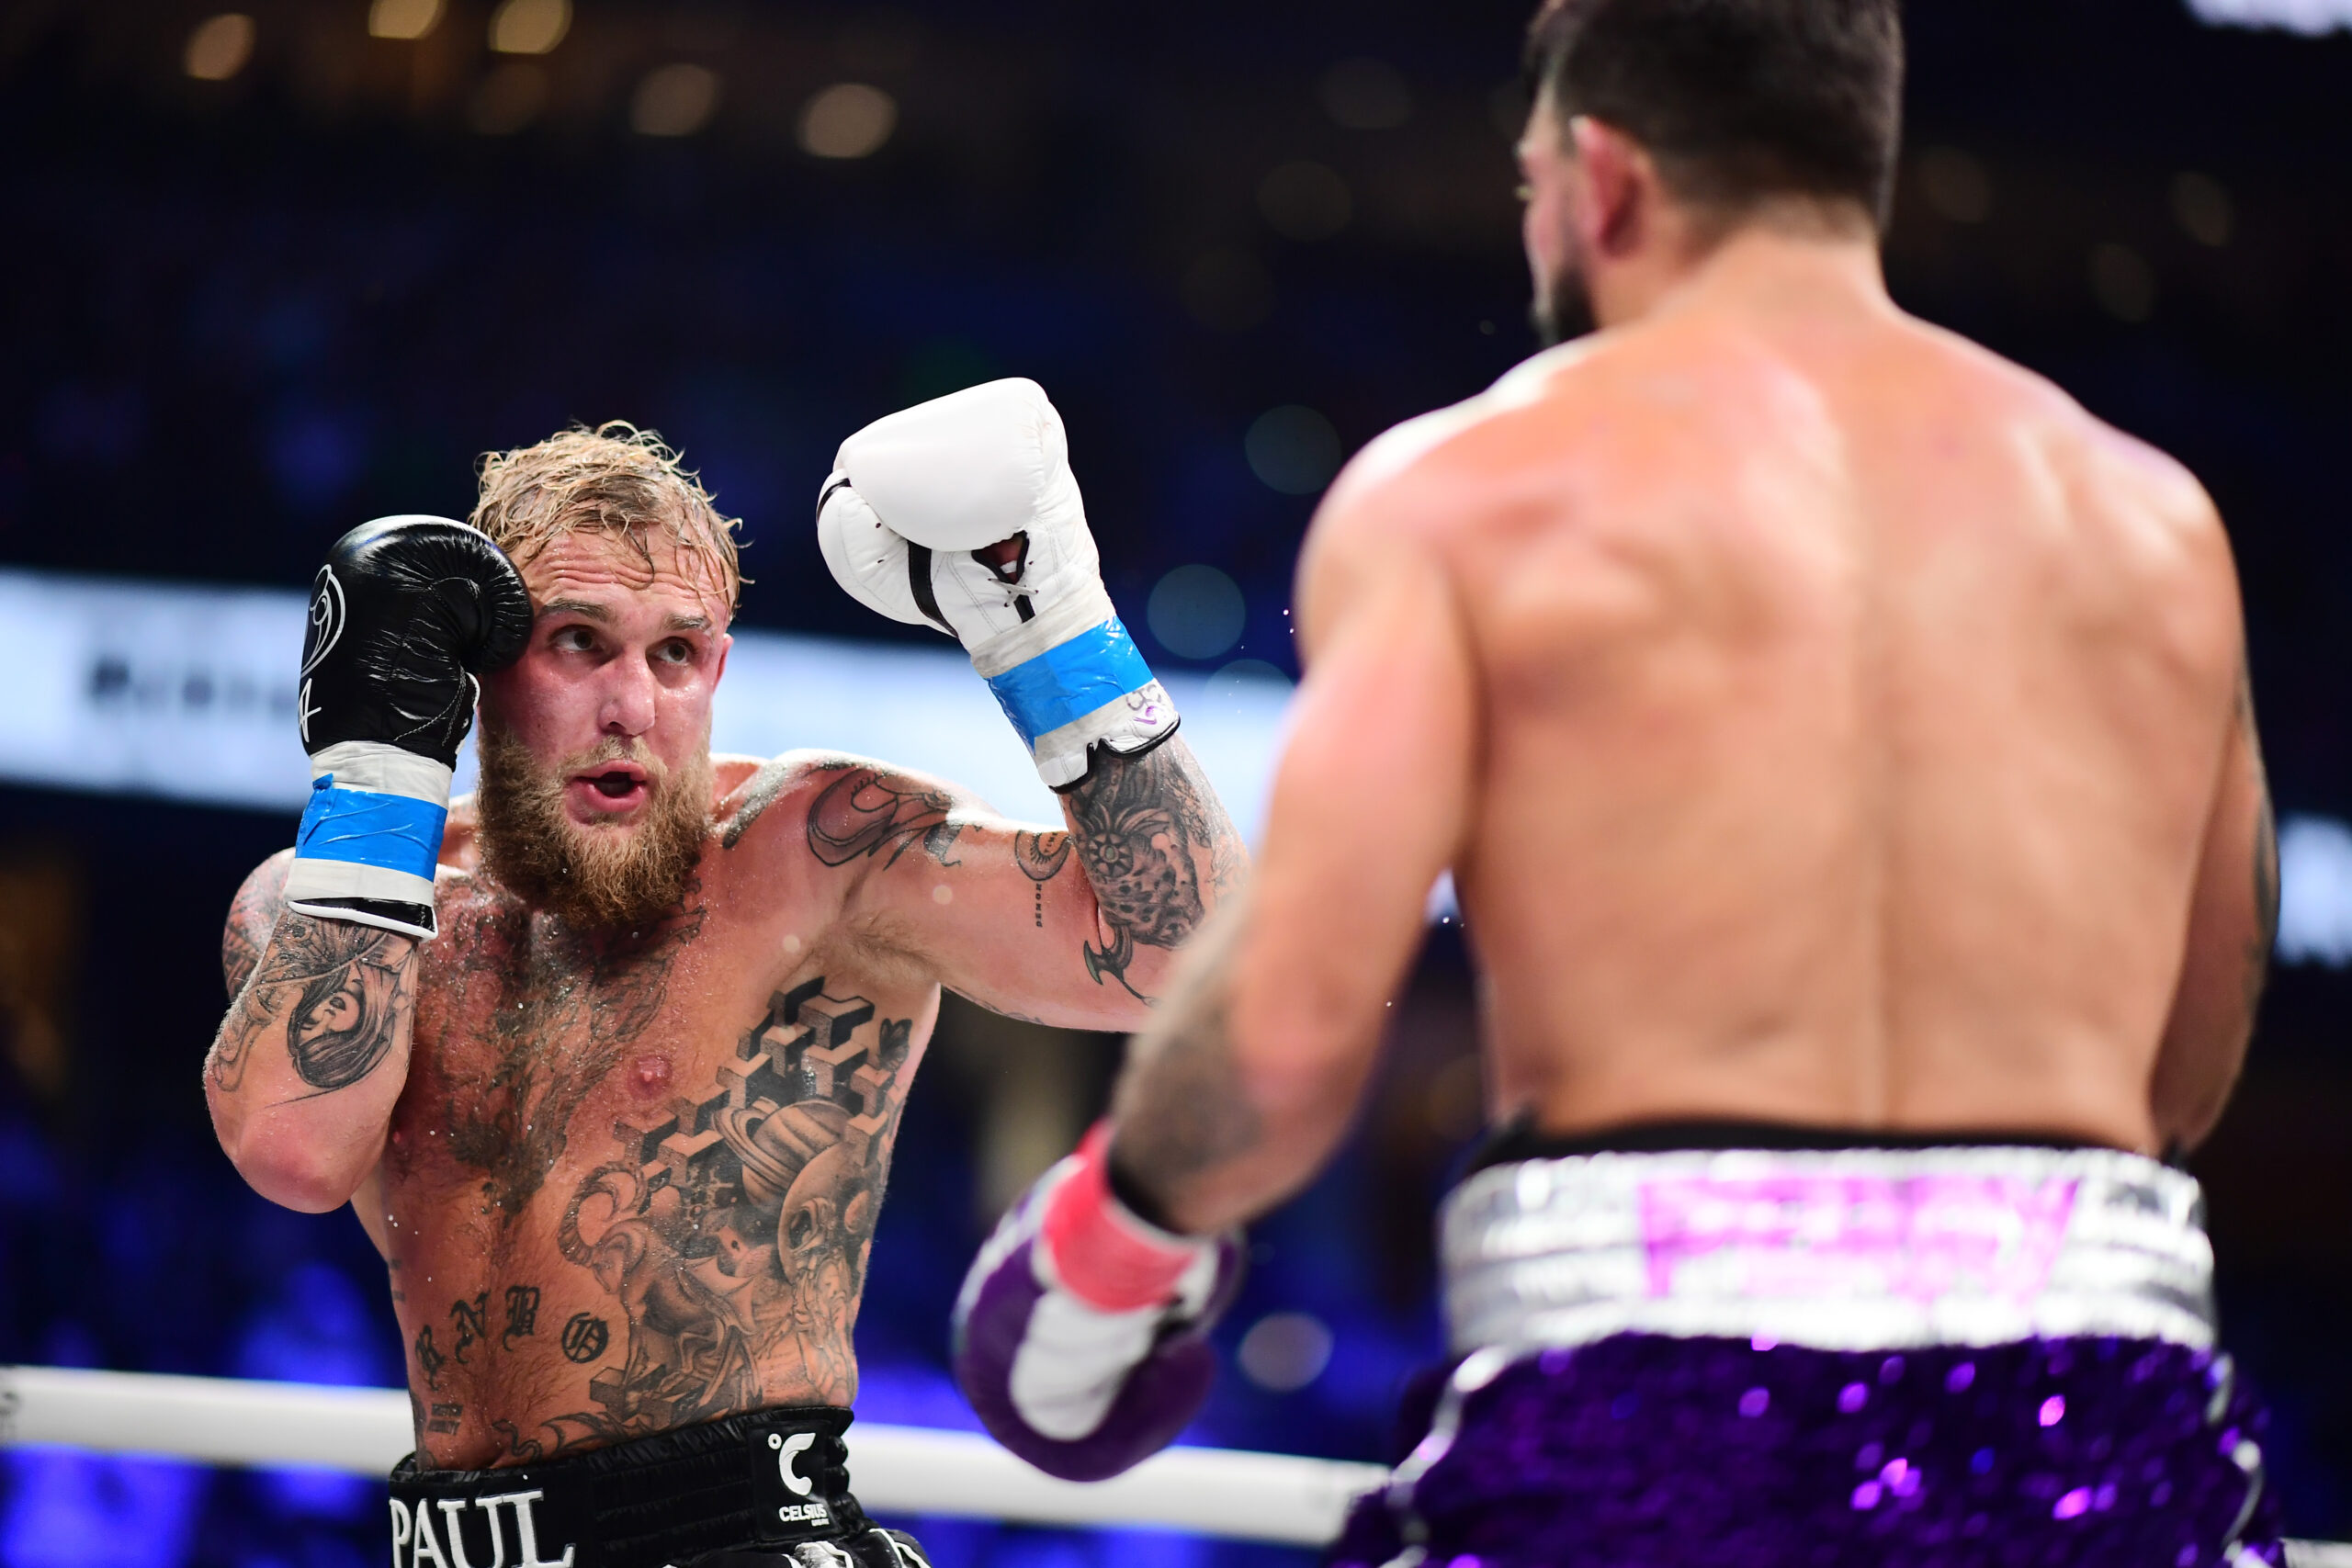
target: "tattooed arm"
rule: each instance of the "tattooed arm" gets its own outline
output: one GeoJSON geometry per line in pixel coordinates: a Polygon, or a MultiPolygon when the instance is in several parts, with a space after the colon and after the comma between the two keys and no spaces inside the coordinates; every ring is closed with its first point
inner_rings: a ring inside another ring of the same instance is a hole
{"type": "Polygon", "coordinates": [[[2272,809],[2260,750],[2249,682],[2242,671],[2213,807],[2208,822],[2191,907],[2183,967],[2152,1081],[2152,1105],[2159,1136],[2168,1144],[2193,1148],[2216,1124],[2241,1068],[2267,978],[2278,911],[2278,852],[2272,809]]]}
{"type": "Polygon", "coordinates": [[[1080,948],[1088,976],[1099,986],[1115,985],[1141,1003],[1161,991],[1176,949],[1193,935],[1209,911],[1240,884],[1248,857],[1232,823],[1187,744],[1177,735],[1139,756],[1125,757],[1098,750],[1088,775],[1060,795],[1075,857],[1095,904],[1099,939],[1080,948]]]}
{"type": "Polygon", "coordinates": [[[1123,1196],[1159,1223],[1194,1235],[1213,1233],[1269,1208],[1311,1179],[1345,1133],[1375,1061],[1387,1005],[1421,941],[1426,895],[1467,833],[1476,745],[1477,705],[1470,650],[1442,562],[1411,532],[1319,519],[1302,567],[1299,612],[1312,666],[1298,693],[1251,889],[1222,912],[1190,954],[1168,1002],[1134,1043],[1114,1099],[1114,1175],[1123,1196]]]}
{"type": "Polygon", "coordinates": [[[797,881],[812,862],[843,875],[842,934],[879,955],[899,955],[980,1005],[1014,1016],[1071,1027],[1128,1030],[1141,1021],[1175,952],[1246,871],[1246,851],[1190,750],[1177,738],[1137,758],[1100,760],[1085,781],[1063,795],[1066,829],[1013,823],[943,781],[854,758],[778,759],[747,783],[721,842],[773,853],[784,846],[781,829],[752,830],[763,813],[799,829],[797,881]]]}
{"type": "Polygon", "coordinates": [[[223,963],[232,999],[206,1063],[206,1091],[218,1137],[242,1175],[262,1195],[290,1208],[320,1213],[345,1202],[379,1160],[394,1103],[405,1080],[413,996],[414,940],[395,932],[282,911],[282,895],[289,856],[282,853],[259,868],[238,892],[224,932],[223,963]]]}

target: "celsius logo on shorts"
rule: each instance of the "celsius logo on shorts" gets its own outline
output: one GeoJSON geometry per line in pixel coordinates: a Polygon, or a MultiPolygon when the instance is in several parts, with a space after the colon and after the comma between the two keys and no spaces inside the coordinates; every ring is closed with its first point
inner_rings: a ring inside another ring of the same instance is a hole
{"type": "Polygon", "coordinates": [[[812,1491],[813,1481],[797,1473],[793,1461],[814,1444],[814,1434],[799,1433],[787,1438],[772,1432],[767,1438],[769,1447],[777,1452],[777,1465],[782,1482],[794,1495],[805,1497],[812,1491]]]}

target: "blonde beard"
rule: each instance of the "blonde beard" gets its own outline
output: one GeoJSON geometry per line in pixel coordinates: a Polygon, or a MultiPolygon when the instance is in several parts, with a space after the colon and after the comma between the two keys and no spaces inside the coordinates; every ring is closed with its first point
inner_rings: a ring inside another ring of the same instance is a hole
{"type": "Polygon", "coordinates": [[[638,931],[677,912],[690,890],[711,820],[711,766],[707,739],[673,775],[638,740],[611,739],[549,770],[537,762],[511,730],[484,716],[480,728],[479,841],[482,862],[492,878],[574,929],[585,931],[638,931]],[[645,769],[650,798],[634,828],[583,827],[571,819],[565,806],[566,780],[597,761],[631,761],[645,769]]]}

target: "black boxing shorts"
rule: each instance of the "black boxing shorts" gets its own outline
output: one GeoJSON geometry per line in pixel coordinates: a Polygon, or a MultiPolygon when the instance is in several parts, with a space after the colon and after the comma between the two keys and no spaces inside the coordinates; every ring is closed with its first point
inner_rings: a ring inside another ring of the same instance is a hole
{"type": "Polygon", "coordinates": [[[393,1568],[930,1568],[913,1539],[873,1525],[849,1490],[844,1431],[854,1418],[848,1409],[818,1406],[771,1409],[740,1415],[541,1462],[477,1471],[424,1469],[412,1454],[390,1476],[393,1568]]]}

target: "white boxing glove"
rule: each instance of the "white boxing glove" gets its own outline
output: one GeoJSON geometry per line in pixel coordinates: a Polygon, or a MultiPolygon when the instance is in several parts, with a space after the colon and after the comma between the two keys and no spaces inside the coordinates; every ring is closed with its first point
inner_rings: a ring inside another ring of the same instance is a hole
{"type": "Polygon", "coordinates": [[[1012,378],[975,387],[886,416],[844,441],[820,497],[817,522],[821,552],[838,582],[855,598],[893,619],[937,627],[958,638],[1025,743],[1048,786],[1069,787],[1086,776],[1092,745],[1127,755],[1146,750],[1176,730],[1179,716],[1122,625],[1103,587],[1059,416],[1035,382],[1012,378]],[[978,553],[1010,539],[1021,542],[1012,560],[992,568],[978,553]]]}

